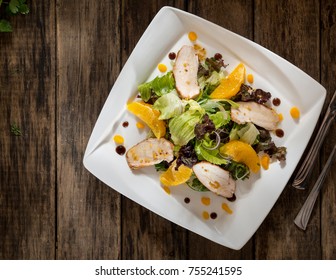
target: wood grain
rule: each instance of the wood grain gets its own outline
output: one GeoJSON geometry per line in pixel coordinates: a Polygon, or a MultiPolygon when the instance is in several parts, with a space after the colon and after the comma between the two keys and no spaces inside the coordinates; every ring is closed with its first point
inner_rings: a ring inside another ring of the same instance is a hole
{"type": "Polygon", "coordinates": [[[50,259],[55,257],[55,106],[55,39],[54,32],[55,6],[54,1],[45,1],[41,4],[31,3],[30,7],[31,11],[27,16],[11,19],[14,31],[8,34],[0,33],[0,140],[0,259],[50,259]],[[12,135],[10,127],[13,123],[17,124],[22,132],[21,136],[12,135]]]}
{"type": "Polygon", "coordinates": [[[57,259],[120,259],[120,195],[96,179],[84,169],[82,162],[87,142],[99,113],[120,70],[120,23],[119,13],[120,7],[118,1],[57,1],[57,98],[56,102],[57,114],[57,231],[58,238],[57,259]]]}
{"type": "MultiPolygon", "coordinates": [[[[277,1],[256,1],[255,6],[255,41],[288,60],[319,81],[320,47],[319,40],[319,1],[313,1],[277,1]]],[[[256,259],[319,259],[321,256],[320,244],[321,240],[320,234],[319,213],[315,212],[312,218],[309,229],[305,232],[300,231],[294,224],[293,220],[298,212],[305,199],[306,194],[287,185],[278,201],[256,234],[256,259]],[[281,239],[283,242],[276,242],[281,239]]],[[[316,179],[317,172],[315,172],[311,178],[316,179]]],[[[316,205],[317,210],[321,205],[316,205]]]]}
{"type": "MultiPolygon", "coordinates": [[[[326,87],[328,95],[326,102],[328,103],[336,89],[336,9],[336,5],[335,1],[330,0],[328,1],[322,1],[321,6],[321,83],[326,87]]],[[[322,259],[336,260],[336,241],[333,235],[335,234],[336,230],[335,211],[336,213],[336,178],[335,173],[336,165],[335,164],[336,160],[330,169],[330,174],[327,178],[321,196],[321,229],[322,259]]],[[[323,166],[327,159],[335,143],[334,139],[336,139],[336,129],[335,122],[331,127],[322,150],[321,162],[321,166],[323,166]]],[[[326,110],[326,105],[324,109],[326,110]]]]}
{"type": "MultiPolygon", "coordinates": [[[[253,23],[252,19],[253,9],[253,2],[248,0],[241,1],[190,1],[189,10],[194,13],[227,29],[232,31],[247,38],[252,39],[253,33],[253,23]]],[[[253,240],[251,240],[239,251],[232,250],[224,247],[193,233],[189,233],[189,255],[190,259],[249,259],[253,258],[253,240]]],[[[225,53],[223,57],[225,62],[225,53]]]]}
{"type": "MultiPolygon", "coordinates": [[[[185,259],[187,255],[186,240],[186,230],[179,227],[164,219],[124,197],[122,203],[122,233],[123,237],[122,244],[122,259],[185,259]]],[[[141,36],[152,19],[162,6],[167,5],[183,8],[184,3],[181,1],[123,1],[122,4],[122,24],[122,56],[123,62],[125,62],[141,36]],[[138,13],[141,9],[142,13],[138,13]]]]}

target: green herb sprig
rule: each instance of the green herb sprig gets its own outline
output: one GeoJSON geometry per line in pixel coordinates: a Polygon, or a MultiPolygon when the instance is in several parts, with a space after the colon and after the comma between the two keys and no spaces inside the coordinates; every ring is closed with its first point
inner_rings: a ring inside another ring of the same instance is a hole
{"type": "Polygon", "coordinates": [[[10,128],[12,134],[16,136],[21,136],[21,134],[22,134],[20,129],[17,124],[13,123],[10,128]]]}
{"type": "Polygon", "coordinates": [[[14,0],[6,1],[0,0],[0,32],[12,32],[12,26],[9,21],[9,17],[17,15],[22,14],[24,15],[29,13],[29,8],[27,4],[26,5],[26,0],[14,0]]]}

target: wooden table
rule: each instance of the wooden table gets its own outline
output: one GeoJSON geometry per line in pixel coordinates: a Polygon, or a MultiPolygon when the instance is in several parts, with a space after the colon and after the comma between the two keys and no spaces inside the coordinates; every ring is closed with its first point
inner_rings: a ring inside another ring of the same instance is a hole
{"type": "MultiPolygon", "coordinates": [[[[308,191],[299,191],[287,185],[271,212],[251,240],[238,252],[216,244],[162,218],[124,197],[95,178],[83,166],[82,161],[87,142],[100,111],[119,73],[138,40],[154,16],[162,6],[169,5],[191,12],[252,40],[271,50],[293,63],[321,83],[328,91],[327,102],[336,88],[336,4],[334,0],[251,1],[247,0],[235,1],[172,1],[92,1],[86,0],[64,1],[59,0],[27,1],[32,12],[12,19],[14,32],[0,35],[0,259],[336,259],[336,208],[335,163],[315,207],[307,231],[303,232],[294,225],[293,220],[308,195],[308,191]],[[21,130],[21,136],[16,136],[10,131],[14,122],[21,130]]],[[[311,178],[310,187],[316,180],[335,142],[336,132],[334,124],[321,150],[311,178]]]]}

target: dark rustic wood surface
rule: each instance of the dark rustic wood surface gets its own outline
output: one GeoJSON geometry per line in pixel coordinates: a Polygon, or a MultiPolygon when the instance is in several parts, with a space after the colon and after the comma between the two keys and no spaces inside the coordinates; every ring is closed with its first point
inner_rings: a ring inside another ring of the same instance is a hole
{"type": "MultiPolygon", "coordinates": [[[[334,0],[293,0],[283,1],[241,0],[209,1],[184,0],[130,1],[49,0],[45,1],[28,1],[31,11],[29,15],[12,18],[14,32],[8,34],[0,33],[0,235],[0,259],[336,259],[336,208],[335,163],[332,168],[312,215],[308,229],[304,233],[295,227],[293,220],[308,194],[293,188],[288,184],[273,209],[250,241],[239,252],[226,248],[188,231],[162,218],[124,197],[98,180],[83,168],[82,161],[87,142],[96,120],[113,84],[138,40],[152,19],[161,7],[169,5],[191,12],[257,42],[296,65],[318,81],[328,90],[327,102],[336,88],[336,4],[334,0]],[[10,131],[10,127],[15,122],[22,130],[22,136],[15,136],[10,131]]],[[[336,132],[334,124],[321,150],[310,180],[310,187],[315,181],[335,142],[336,132]]]]}

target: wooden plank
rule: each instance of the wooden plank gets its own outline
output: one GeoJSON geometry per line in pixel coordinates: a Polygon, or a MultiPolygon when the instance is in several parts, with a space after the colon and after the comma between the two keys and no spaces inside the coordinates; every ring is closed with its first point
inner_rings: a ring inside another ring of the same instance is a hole
{"type": "MultiPolygon", "coordinates": [[[[253,35],[253,1],[246,0],[238,1],[217,1],[213,0],[211,1],[190,1],[189,11],[234,32],[247,38],[252,39],[253,35]]],[[[189,255],[190,259],[249,259],[253,258],[253,243],[251,239],[240,251],[235,251],[224,247],[193,233],[189,233],[189,255]]]]}
{"type": "Polygon", "coordinates": [[[120,26],[119,16],[120,10],[119,1],[99,1],[78,0],[74,1],[57,1],[57,113],[57,184],[58,188],[57,199],[57,213],[58,223],[57,227],[58,241],[57,259],[120,259],[120,195],[99,181],[86,171],[82,163],[84,153],[89,137],[100,112],[120,69],[120,26]]]}
{"type": "MultiPolygon", "coordinates": [[[[319,21],[319,1],[280,1],[261,1],[257,0],[255,4],[255,22],[254,26],[255,34],[255,41],[288,60],[319,81],[320,50],[319,21]]],[[[319,222],[320,216],[318,211],[315,212],[312,218],[309,229],[305,232],[301,231],[294,225],[293,220],[304,202],[308,192],[304,192],[294,189],[288,184],[277,202],[257,233],[256,238],[256,259],[319,259],[321,256],[320,241],[320,226],[319,222]]],[[[313,172],[312,179],[316,179],[317,172],[313,172]]],[[[320,205],[316,205],[317,210],[320,205]]]]}
{"type": "Polygon", "coordinates": [[[220,1],[212,0],[204,1],[190,0],[188,9],[191,12],[202,17],[203,18],[221,26],[224,28],[236,33],[249,39],[253,39],[253,0],[242,0],[236,1],[232,0],[220,1]]]}
{"type": "MultiPolygon", "coordinates": [[[[123,197],[122,204],[122,259],[182,259],[186,258],[186,230],[183,229],[162,218],[128,199],[123,197]]],[[[121,45],[123,63],[125,62],[143,33],[152,19],[162,6],[168,5],[183,8],[184,4],[183,1],[122,1],[122,16],[121,20],[122,32],[121,30],[122,38],[121,45]]]]}
{"type": "Polygon", "coordinates": [[[46,1],[38,4],[33,1],[29,2],[30,11],[29,15],[12,18],[13,33],[0,33],[0,63],[1,67],[0,80],[0,179],[0,259],[53,259],[55,255],[55,205],[54,201],[55,193],[55,90],[55,50],[54,21],[55,5],[54,1],[46,1]],[[15,122],[22,131],[21,136],[12,135],[10,125],[15,122]]]}
{"type": "MultiPolygon", "coordinates": [[[[326,87],[328,95],[327,98],[327,102],[330,100],[336,88],[336,43],[336,2],[331,0],[321,1],[321,83],[326,87]]],[[[336,207],[336,175],[334,171],[336,167],[335,162],[330,170],[331,170],[330,174],[326,179],[322,193],[321,209],[322,259],[336,259],[336,240],[335,236],[336,232],[336,223],[335,219],[336,207]]],[[[334,123],[331,127],[326,139],[324,147],[322,150],[322,156],[321,165],[323,166],[329,155],[331,150],[335,144],[336,134],[336,127],[334,123]]]]}

